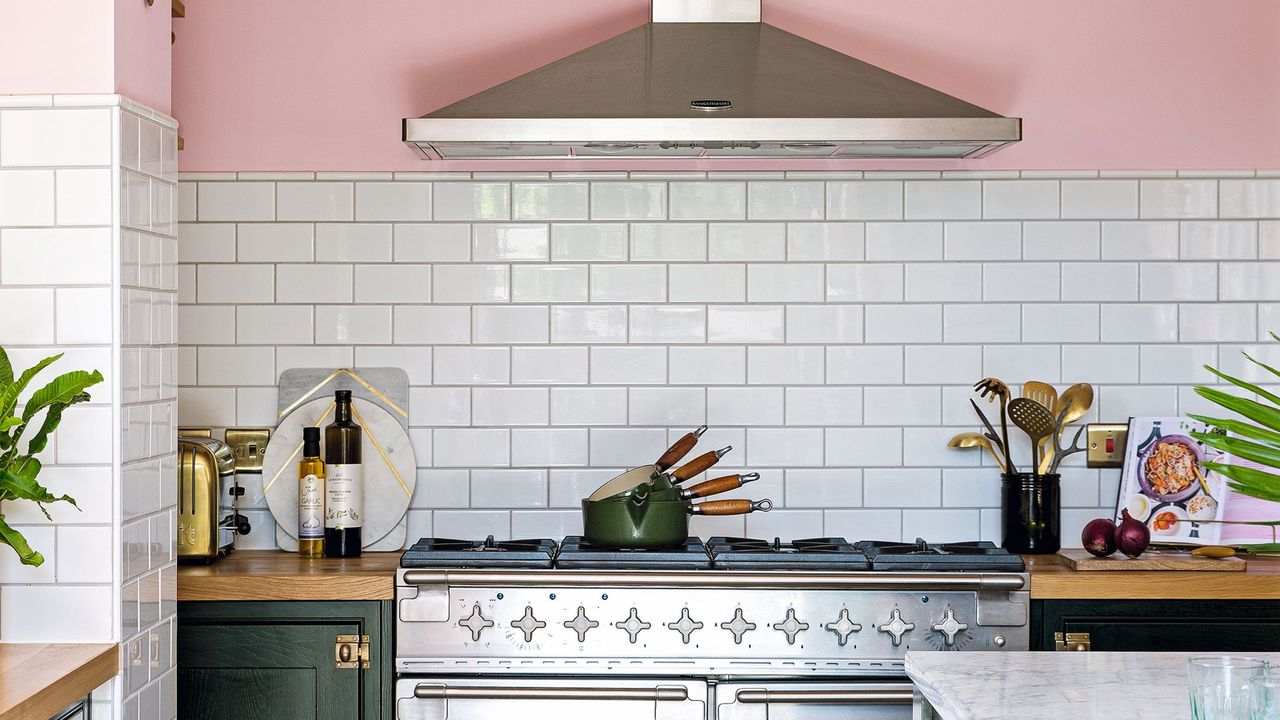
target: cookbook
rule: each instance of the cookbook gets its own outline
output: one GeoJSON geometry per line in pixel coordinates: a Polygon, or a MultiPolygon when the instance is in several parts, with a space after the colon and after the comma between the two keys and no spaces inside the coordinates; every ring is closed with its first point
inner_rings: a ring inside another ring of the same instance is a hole
{"type": "Polygon", "coordinates": [[[1205,462],[1244,465],[1275,472],[1205,445],[1192,437],[1190,433],[1216,431],[1202,423],[1185,417],[1134,417],[1129,420],[1128,438],[1115,512],[1117,522],[1126,508],[1132,517],[1148,525],[1153,543],[1200,545],[1241,545],[1276,542],[1272,527],[1248,525],[1239,523],[1280,520],[1280,504],[1240,495],[1228,488],[1228,478],[1203,466],[1205,462]]]}

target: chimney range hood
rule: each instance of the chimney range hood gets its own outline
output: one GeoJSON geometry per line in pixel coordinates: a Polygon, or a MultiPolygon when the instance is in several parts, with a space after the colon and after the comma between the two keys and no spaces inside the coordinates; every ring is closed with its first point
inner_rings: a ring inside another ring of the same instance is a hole
{"type": "Polygon", "coordinates": [[[761,0],[652,0],[652,22],[421,117],[403,120],[403,139],[428,159],[571,159],[760,157],[822,159],[897,158],[977,158],[1021,139],[1021,120],[1000,115],[761,22],[761,0]]]}

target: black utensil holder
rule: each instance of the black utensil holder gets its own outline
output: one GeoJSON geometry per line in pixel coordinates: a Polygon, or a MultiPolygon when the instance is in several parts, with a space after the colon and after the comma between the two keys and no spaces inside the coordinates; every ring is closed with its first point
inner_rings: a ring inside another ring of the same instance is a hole
{"type": "Polygon", "coordinates": [[[1001,536],[1003,548],[1013,553],[1028,554],[1055,554],[1061,548],[1061,501],[1060,474],[1038,475],[1030,473],[1002,474],[1001,536]]]}

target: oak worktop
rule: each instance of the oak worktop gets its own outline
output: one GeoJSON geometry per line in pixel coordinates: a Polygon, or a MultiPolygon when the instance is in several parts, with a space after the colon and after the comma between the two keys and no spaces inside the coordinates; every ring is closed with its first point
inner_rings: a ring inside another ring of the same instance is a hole
{"type": "MultiPolygon", "coordinates": [[[[401,553],[367,553],[355,559],[301,559],[296,554],[277,551],[239,551],[209,566],[185,565],[178,569],[178,600],[391,600],[394,596],[393,577],[401,553]]],[[[1060,556],[1025,556],[1031,576],[1032,599],[1229,599],[1280,600],[1280,558],[1250,558],[1247,573],[1142,571],[1078,572],[1066,566],[1060,556]]]]}
{"type": "Polygon", "coordinates": [[[117,644],[0,644],[0,720],[47,720],[115,676],[120,669],[120,650],[117,644]]]}

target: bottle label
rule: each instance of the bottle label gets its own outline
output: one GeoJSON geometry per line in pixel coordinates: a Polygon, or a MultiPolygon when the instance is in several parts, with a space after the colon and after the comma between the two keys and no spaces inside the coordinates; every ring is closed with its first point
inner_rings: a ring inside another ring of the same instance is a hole
{"type": "Polygon", "coordinates": [[[362,527],[364,511],[362,466],[357,464],[348,465],[336,464],[327,467],[327,506],[325,518],[325,528],[336,529],[362,527]]]}
{"type": "Polygon", "coordinates": [[[324,535],[324,494],[322,488],[323,482],[315,474],[309,474],[299,480],[299,540],[306,540],[322,539],[324,535]]]}

